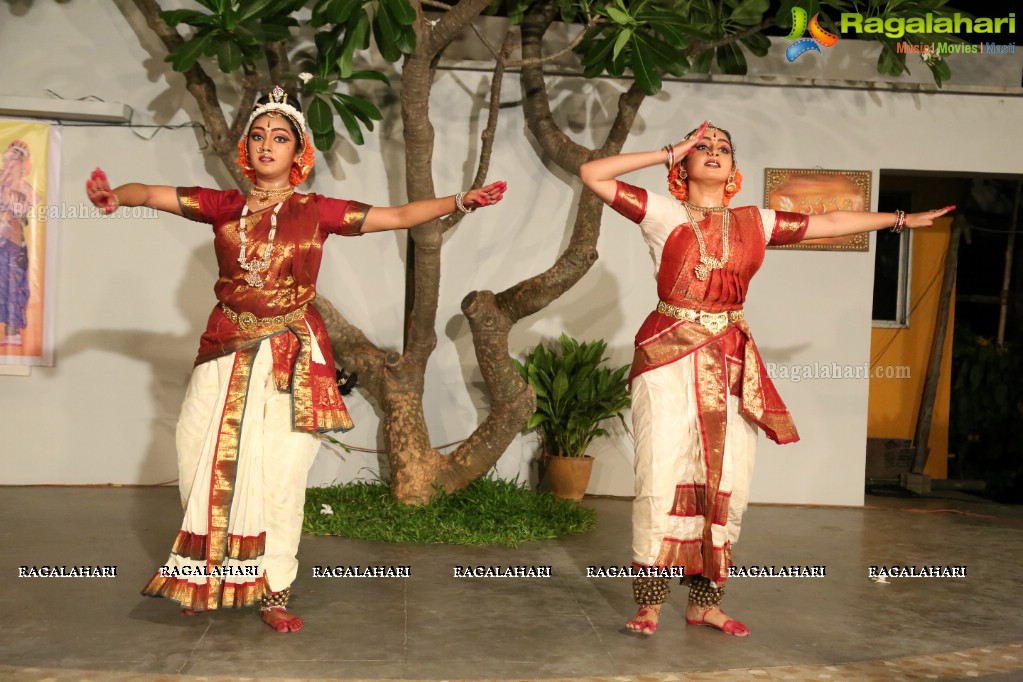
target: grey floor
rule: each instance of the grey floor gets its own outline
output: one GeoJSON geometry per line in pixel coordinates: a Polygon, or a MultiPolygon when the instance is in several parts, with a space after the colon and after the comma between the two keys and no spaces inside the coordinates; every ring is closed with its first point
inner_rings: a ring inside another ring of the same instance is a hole
{"type": "Polygon", "coordinates": [[[682,623],[683,591],[666,606],[660,630],[650,639],[627,634],[622,625],[634,612],[628,580],[585,578],[585,567],[621,565],[629,559],[629,501],[587,498],[600,517],[596,532],[510,549],[385,544],[319,537],[303,537],[292,605],[307,625],[299,634],[281,636],[263,625],[252,611],[222,611],[184,619],[170,601],[139,597],[140,588],[164,560],[181,518],[175,489],[7,487],[0,498],[0,679],[155,679],[169,676],[406,679],[519,679],[636,676],[640,679],[727,679],[689,673],[738,670],[730,679],[924,679],[928,676],[855,676],[856,665],[908,658],[949,662],[989,654],[1001,663],[969,663],[962,674],[929,679],[1023,680],[1023,647],[1023,621],[1023,512],[1018,508],[966,500],[868,498],[866,508],[751,506],[733,559],[737,565],[825,565],[826,578],[736,578],[730,581],[725,606],[752,629],[744,640],[682,623]],[[891,579],[887,585],[868,580],[869,565],[966,565],[967,578],[891,579]],[[17,578],[21,565],[116,565],[116,579],[17,578]],[[411,565],[409,579],[312,578],[314,565],[411,565]],[[454,566],[551,565],[551,579],[455,579],[454,566]]]}

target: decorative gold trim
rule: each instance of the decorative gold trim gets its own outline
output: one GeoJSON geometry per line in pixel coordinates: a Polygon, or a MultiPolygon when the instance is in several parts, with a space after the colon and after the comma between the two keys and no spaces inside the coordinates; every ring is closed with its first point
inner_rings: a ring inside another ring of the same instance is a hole
{"type": "Polygon", "coordinates": [[[237,313],[225,304],[221,302],[220,307],[228,319],[239,326],[241,330],[246,332],[254,330],[258,327],[268,327],[272,329],[282,329],[298,320],[303,318],[306,312],[308,304],[304,304],[297,309],[282,315],[264,318],[259,318],[250,312],[237,313]]]}
{"type": "Polygon", "coordinates": [[[743,310],[722,311],[717,313],[680,307],[661,300],[657,306],[657,312],[670,317],[685,321],[698,323],[705,327],[711,334],[716,335],[725,329],[729,323],[744,320],[743,310]]]}

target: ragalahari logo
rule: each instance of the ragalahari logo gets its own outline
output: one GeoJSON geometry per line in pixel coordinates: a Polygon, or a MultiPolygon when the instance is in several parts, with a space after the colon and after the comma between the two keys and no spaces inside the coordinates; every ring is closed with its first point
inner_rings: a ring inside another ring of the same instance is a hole
{"type": "Polygon", "coordinates": [[[785,40],[794,41],[787,48],[785,52],[787,61],[791,63],[804,54],[811,51],[821,53],[821,47],[830,48],[838,42],[839,36],[832,33],[821,27],[818,19],[820,14],[816,14],[807,22],[807,12],[802,8],[795,6],[792,10],[792,30],[785,40]],[[809,30],[810,38],[801,37],[809,30]]]}

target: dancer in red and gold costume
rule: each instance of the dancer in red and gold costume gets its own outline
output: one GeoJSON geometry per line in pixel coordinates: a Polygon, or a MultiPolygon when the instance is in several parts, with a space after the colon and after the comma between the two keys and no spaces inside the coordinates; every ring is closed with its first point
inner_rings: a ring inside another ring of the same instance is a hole
{"type": "Polygon", "coordinates": [[[452,196],[384,208],[293,191],[313,169],[313,147],[299,105],[278,87],[257,103],[239,146],[239,163],[254,186],[250,192],[128,184],[111,189],[104,173],[96,169],[86,187],[93,204],[110,213],[120,206],[147,206],[212,225],[220,274],[214,288],[217,300],[203,335],[177,428],[179,485],[185,516],[169,558],[142,592],[179,602],[185,614],[225,607],[261,606],[263,621],[280,632],[300,630],[303,622],[286,608],[298,565],[296,556],[301,531],[307,474],[321,443],[316,433],[351,429],[352,421],[337,389],[334,360],[324,323],[313,303],[324,242],[329,235],[353,236],[414,226],[459,210],[465,212],[500,202],[506,186],[503,181],[452,196]]]}
{"type": "Polygon", "coordinates": [[[730,546],[737,541],[752,474],[758,427],[777,443],[795,442],[799,437],[789,413],[768,376],[742,312],[748,286],[764,259],[766,246],[789,244],[812,238],[841,236],[887,228],[923,227],[955,207],[915,214],[838,211],[812,216],[749,207],[727,208],[742,182],[729,132],[705,123],[679,143],[651,152],[618,155],[584,163],[579,172],[586,186],[617,211],[639,225],[654,260],[660,302],[639,330],[630,378],[635,442],[636,497],[633,508],[633,565],[650,576],[634,578],[633,591],[640,613],[626,624],[631,631],[651,635],[658,626],[661,606],[669,595],[669,574],[684,572],[689,589],[686,622],[713,627],[742,637],[750,632],[745,625],[726,616],[719,607],[731,563],[730,546]],[[663,163],[668,167],[669,198],[616,180],[621,174],[663,163]]]}

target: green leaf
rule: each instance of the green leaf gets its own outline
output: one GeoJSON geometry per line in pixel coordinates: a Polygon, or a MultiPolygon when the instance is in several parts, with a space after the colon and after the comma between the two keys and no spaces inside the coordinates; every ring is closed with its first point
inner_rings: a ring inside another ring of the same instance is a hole
{"type": "Polygon", "coordinates": [[[289,26],[273,22],[265,22],[256,25],[251,29],[253,34],[257,39],[261,43],[282,42],[288,40],[291,36],[291,32],[289,26]]]}
{"type": "Polygon", "coordinates": [[[416,11],[407,0],[381,0],[381,7],[386,5],[390,13],[401,26],[413,26],[417,18],[416,11]]]}
{"type": "Polygon", "coordinates": [[[588,66],[596,64],[601,64],[611,56],[614,45],[614,41],[608,37],[604,39],[594,40],[583,47],[581,62],[584,66],[588,66]]]}
{"type": "Polygon", "coordinates": [[[345,34],[341,55],[337,61],[340,78],[345,79],[349,78],[354,71],[354,54],[357,49],[362,49],[364,43],[368,37],[369,19],[366,13],[362,12],[355,21],[354,26],[350,25],[345,34]]]}
{"type": "Polygon", "coordinates": [[[335,101],[335,108],[347,131],[352,142],[359,145],[364,144],[364,137],[360,126],[354,115],[345,107],[341,106],[339,102],[335,101]]]}
{"type": "Polygon", "coordinates": [[[201,32],[191,39],[185,42],[177,49],[166,57],[166,60],[171,62],[174,70],[180,72],[186,71],[194,65],[209,45],[212,33],[208,32],[201,32]]]}
{"type": "Polygon", "coordinates": [[[689,64],[683,53],[657,38],[638,32],[635,36],[637,43],[643,46],[653,58],[658,67],[677,77],[683,77],[688,71],[689,64]]]}
{"type": "Polygon", "coordinates": [[[400,33],[396,41],[396,46],[405,54],[410,54],[414,52],[416,48],[416,35],[414,29],[411,27],[404,27],[400,33]]]}
{"type": "Polygon", "coordinates": [[[545,416],[541,414],[533,414],[530,418],[526,425],[526,429],[530,430],[534,429],[545,422],[547,420],[545,416]]]}
{"type": "Polygon", "coordinates": [[[635,22],[629,14],[615,7],[607,7],[607,13],[609,18],[617,24],[624,26],[635,25],[635,22]]]}
{"type": "Polygon", "coordinates": [[[241,8],[238,17],[238,22],[243,22],[253,18],[261,18],[268,14],[273,10],[277,0],[247,0],[241,4],[241,8]]]}
{"type": "Polygon", "coordinates": [[[332,0],[330,9],[328,13],[328,17],[331,22],[337,24],[347,23],[357,10],[361,10],[363,6],[362,0],[332,0]]]}
{"type": "Polygon", "coordinates": [[[385,0],[381,0],[376,13],[374,15],[374,23],[379,26],[379,32],[377,35],[377,42],[379,47],[382,37],[386,43],[393,46],[398,38],[401,28],[396,19],[392,15],[388,9],[388,4],[385,0]]]}
{"type": "Polygon", "coordinates": [[[390,84],[389,78],[383,73],[379,71],[367,70],[360,70],[351,74],[348,80],[375,80],[389,86],[390,84]]]}
{"type": "Polygon", "coordinates": [[[768,37],[761,33],[756,33],[742,39],[742,43],[749,49],[751,53],[758,57],[766,57],[771,47],[771,42],[768,37]]]}
{"type": "Polygon", "coordinates": [[[770,8],[770,4],[769,0],[744,0],[729,14],[729,19],[736,23],[749,26],[754,25],[762,21],[764,13],[770,8]]]}
{"type": "Polygon", "coordinates": [[[938,87],[942,86],[943,82],[951,78],[951,72],[950,68],[944,60],[940,60],[934,61],[928,64],[935,82],[938,87]]]}
{"type": "Polygon", "coordinates": [[[225,73],[229,73],[239,68],[242,63],[242,52],[236,43],[229,41],[223,41],[217,47],[217,53],[218,65],[221,71],[225,73]]]}
{"type": "Polygon", "coordinates": [[[713,50],[708,49],[698,54],[691,62],[692,71],[696,73],[709,73],[711,67],[713,63],[714,54],[713,50]]]}
{"type": "Polygon", "coordinates": [[[878,69],[879,73],[886,74],[895,77],[900,76],[904,71],[908,71],[905,65],[907,54],[899,54],[894,47],[892,41],[885,41],[880,55],[878,61],[878,69]]]}
{"type": "Polygon", "coordinates": [[[661,88],[661,80],[654,57],[648,49],[638,42],[631,54],[630,65],[637,84],[646,95],[651,96],[657,93],[661,88]]]}
{"type": "Polygon", "coordinates": [[[223,4],[223,0],[195,0],[200,4],[208,9],[212,12],[219,14],[223,12],[224,8],[223,4]]]}
{"type": "Polygon", "coordinates": [[[174,27],[181,23],[185,23],[194,26],[209,26],[215,24],[215,17],[195,10],[182,9],[180,10],[160,11],[160,18],[170,26],[174,27]]]}
{"type": "Polygon", "coordinates": [[[378,49],[382,57],[388,61],[393,63],[401,58],[402,53],[395,42],[394,36],[386,36],[380,17],[382,13],[378,13],[374,18],[372,25],[372,31],[378,49]]]}
{"type": "Polygon", "coordinates": [[[310,128],[313,133],[325,133],[329,130],[333,131],[333,118],[330,105],[322,98],[318,96],[313,98],[308,108],[307,118],[310,128]]]}
{"type": "Polygon", "coordinates": [[[632,29],[624,29],[617,37],[615,41],[612,58],[613,60],[617,60],[620,54],[630,40],[633,33],[632,29]]]}
{"type": "Polygon", "coordinates": [[[318,133],[314,132],[313,135],[315,147],[322,152],[327,152],[332,148],[336,138],[335,128],[331,127],[329,129],[318,133]]]}
{"type": "Polygon", "coordinates": [[[336,96],[342,100],[348,107],[362,119],[368,122],[374,120],[379,121],[383,119],[381,112],[373,103],[362,97],[340,93],[336,96]]]}
{"type": "Polygon", "coordinates": [[[724,73],[735,75],[745,75],[747,72],[747,65],[745,57],[740,47],[734,44],[729,44],[717,48],[717,63],[724,73]]]}

